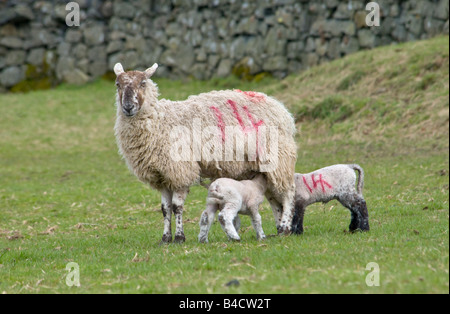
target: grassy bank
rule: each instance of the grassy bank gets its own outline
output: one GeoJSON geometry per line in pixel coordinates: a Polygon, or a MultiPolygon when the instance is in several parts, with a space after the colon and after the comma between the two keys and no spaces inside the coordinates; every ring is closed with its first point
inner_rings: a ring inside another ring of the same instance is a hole
{"type": "MultiPolygon", "coordinates": [[[[335,163],[357,162],[364,167],[366,174],[364,194],[369,208],[371,232],[363,234],[347,234],[350,214],[336,202],[312,205],[307,210],[304,236],[270,237],[264,242],[257,242],[248,217],[242,217],[241,243],[230,243],[217,223],[212,226],[209,245],[197,244],[198,220],[205,205],[206,190],[194,186],[186,202],[185,222],[186,244],[159,246],[163,226],[159,194],[138,182],[129,172],[118,154],[113,132],[115,88],[113,82],[99,81],[82,87],[61,86],[53,90],[18,94],[0,95],[0,267],[0,293],[135,293],[449,293],[449,151],[449,45],[448,36],[435,39],[361,52],[288,78],[282,81],[267,80],[257,83],[244,83],[234,79],[176,82],[157,79],[162,97],[181,100],[189,95],[213,89],[234,88],[267,92],[283,101],[296,117],[299,133],[297,140],[299,148],[297,171],[306,172],[335,163]],[[68,262],[79,263],[81,287],[68,287],[65,283],[68,262]],[[380,287],[368,287],[365,282],[369,261],[380,265],[380,287]],[[236,278],[241,285],[228,287],[226,283],[236,278]]],[[[270,235],[276,232],[271,210],[266,202],[261,211],[265,233],[270,235]]]]}

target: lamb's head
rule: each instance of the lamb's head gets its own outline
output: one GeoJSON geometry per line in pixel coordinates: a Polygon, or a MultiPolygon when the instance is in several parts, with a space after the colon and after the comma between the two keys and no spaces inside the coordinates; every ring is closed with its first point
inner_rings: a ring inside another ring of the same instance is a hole
{"type": "Polygon", "coordinates": [[[114,71],[117,77],[116,81],[118,105],[125,116],[131,117],[137,114],[141,109],[144,104],[145,98],[153,95],[157,98],[157,91],[156,86],[150,79],[156,70],[158,66],[156,63],[154,65],[143,72],[139,71],[131,71],[125,72],[121,64],[117,63],[114,67],[114,71]]]}

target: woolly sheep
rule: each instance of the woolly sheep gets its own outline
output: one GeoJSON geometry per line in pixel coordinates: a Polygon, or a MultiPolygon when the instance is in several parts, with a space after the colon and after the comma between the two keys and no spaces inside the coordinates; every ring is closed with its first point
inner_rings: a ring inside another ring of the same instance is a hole
{"type": "Polygon", "coordinates": [[[120,152],[130,169],[141,181],[161,192],[161,206],[164,218],[164,229],[162,242],[172,242],[171,216],[174,212],[176,226],[175,235],[175,242],[185,242],[182,218],[183,206],[191,185],[195,184],[202,178],[214,179],[225,177],[241,180],[250,178],[251,174],[265,171],[268,187],[266,194],[273,211],[279,233],[290,234],[294,208],[294,177],[297,152],[294,136],[296,130],[293,117],[281,103],[265,94],[235,90],[214,91],[193,96],[183,101],[172,101],[158,98],[158,87],[150,78],[159,66],[155,64],[144,72],[134,71],[125,72],[122,66],[119,62],[114,68],[117,90],[116,98],[117,112],[115,134],[120,152]],[[237,159],[238,151],[237,146],[242,147],[244,137],[256,138],[256,149],[250,149],[250,145],[245,145],[244,159],[237,159]],[[204,153],[224,146],[229,148],[231,143],[232,158],[221,150],[212,158],[204,158],[204,153]],[[270,141],[264,141],[263,131],[269,128],[270,141]],[[202,132],[211,128],[215,131],[208,138],[202,132]],[[236,132],[231,137],[228,132],[230,128],[236,132]],[[199,139],[198,130],[202,131],[199,139]],[[272,137],[277,139],[272,142],[272,137]]]}
{"type": "Polygon", "coordinates": [[[369,217],[366,203],[362,194],[362,190],[364,183],[364,171],[358,164],[339,164],[320,169],[307,174],[295,173],[296,192],[295,199],[295,212],[292,229],[294,233],[300,234],[303,233],[303,219],[305,210],[308,205],[318,202],[327,202],[334,199],[338,200],[342,205],[350,210],[351,214],[351,222],[349,228],[351,232],[358,230],[369,231],[369,217]],[[355,189],[356,178],[355,169],[359,174],[359,179],[357,183],[357,188],[355,189]]]}
{"type": "Polygon", "coordinates": [[[240,238],[237,232],[239,230],[240,222],[238,214],[250,215],[253,227],[256,231],[257,239],[262,240],[266,238],[262,228],[261,221],[261,217],[259,213],[259,206],[264,200],[267,184],[263,174],[257,174],[254,179],[238,181],[227,178],[221,178],[214,181],[208,188],[207,206],[200,219],[200,232],[198,238],[199,242],[208,242],[208,233],[214,220],[215,214],[219,209],[218,219],[222,228],[231,240],[240,241],[240,238]]]}

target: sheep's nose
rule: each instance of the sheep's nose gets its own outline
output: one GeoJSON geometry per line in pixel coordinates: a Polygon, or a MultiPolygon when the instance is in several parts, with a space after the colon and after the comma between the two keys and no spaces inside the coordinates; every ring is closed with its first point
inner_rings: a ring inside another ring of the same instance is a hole
{"type": "Polygon", "coordinates": [[[133,106],[132,106],[127,105],[123,106],[123,112],[127,115],[131,115],[132,109],[133,111],[133,106]]]}

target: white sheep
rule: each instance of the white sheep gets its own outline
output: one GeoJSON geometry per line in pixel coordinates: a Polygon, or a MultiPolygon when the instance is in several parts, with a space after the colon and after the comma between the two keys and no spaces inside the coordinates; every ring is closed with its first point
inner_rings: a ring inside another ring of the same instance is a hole
{"type": "Polygon", "coordinates": [[[202,178],[215,179],[225,177],[241,180],[250,178],[253,173],[265,172],[268,187],[266,195],[272,207],[279,233],[290,234],[294,209],[294,196],[295,190],[294,177],[297,152],[294,136],[296,131],[293,117],[281,103],[265,94],[236,90],[214,91],[193,96],[183,101],[172,101],[158,98],[158,88],[150,78],[157,69],[157,63],[145,71],[124,71],[122,65],[118,63],[115,67],[117,93],[116,97],[117,113],[115,132],[119,150],[131,171],[143,182],[161,192],[164,227],[162,242],[172,242],[171,216],[174,212],[176,225],[175,242],[185,241],[182,218],[183,206],[190,187],[202,178]],[[243,139],[256,138],[256,148],[249,145],[243,145],[243,139]],[[270,141],[266,140],[262,131],[270,128],[270,141]],[[212,158],[207,154],[217,149],[218,153],[212,158]],[[210,136],[205,136],[201,131],[210,130],[210,136]],[[241,152],[244,158],[236,158],[241,152]],[[222,147],[231,148],[231,153],[222,147]],[[238,148],[246,147],[242,152],[238,148]],[[230,135],[230,128],[235,131],[230,135]]]}
{"type": "Polygon", "coordinates": [[[299,234],[303,233],[303,219],[305,210],[308,205],[318,202],[327,202],[334,199],[339,201],[342,205],[350,210],[351,214],[351,222],[349,228],[351,232],[358,230],[365,231],[369,231],[369,217],[366,202],[362,194],[362,190],[364,183],[364,171],[358,164],[339,164],[320,169],[310,173],[305,174],[295,173],[296,192],[295,199],[295,213],[292,228],[293,232],[299,234]],[[355,169],[359,174],[359,179],[356,184],[356,178],[355,169]]]}
{"type": "Polygon", "coordinates": [[[262,228],[261,221],[261,217],[259,213],[259,206],[264,201],[264,197],[267,187],[267,183],[263,174],[258,174],[251,180],[246,180],[238,181],[227,178],[220,178],[211,183],[208,189],[207,206],[200,219],[200,232],[198,238],[199,242],[208,242],[208,233],[215,217],[215,213],[219,210],[218,219],[223,229],[231,240],[240,241],[238,233],[240,222],[239,214],[249,215],[258,240],[266,239],[262,228]]]}

